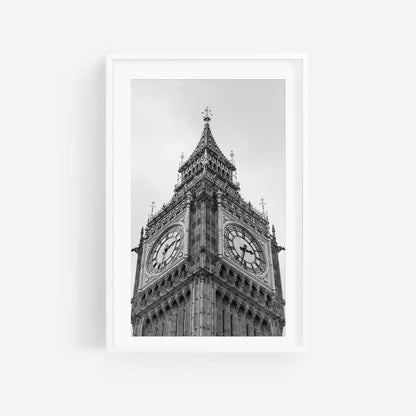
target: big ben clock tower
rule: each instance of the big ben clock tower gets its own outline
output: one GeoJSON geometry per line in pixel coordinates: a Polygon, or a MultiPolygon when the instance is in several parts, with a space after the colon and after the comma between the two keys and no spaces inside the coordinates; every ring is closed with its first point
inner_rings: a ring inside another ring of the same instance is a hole
{"type": "Polygon", "coordinates": [[[267,216],[242,199],[239,184],[236,180],[234,162],[225,157],[213,138],[210,127],[211,113],[207,107],[204,112],[204,127],[202,135],[193,153],[179,168],[179,179],[172,198],[160,211],[151,215],[144,232],[142,228],[139,245],[131,251],[137,252],[137,263],[131,317],[134,336],[282,336],[285,323],[284,304],[278,255],[283,248],[277,244],[274,225],[271,232],[267,216]]]}

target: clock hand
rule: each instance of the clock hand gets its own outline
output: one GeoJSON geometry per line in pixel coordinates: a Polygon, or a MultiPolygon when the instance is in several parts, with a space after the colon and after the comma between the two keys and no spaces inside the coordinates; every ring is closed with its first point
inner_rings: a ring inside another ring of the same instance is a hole
{"type": "Polygon", "coordinates": [[[243,247],[239,247],[241,248],[239,249],[243,251],[243,255],[241,261],[242,264],[243,262],[247,248],[247,247],[245,244],[243,247]]]}
{"type": "Polygon", "coordinates": [[[163,265],[166,252],[167,251],[163,252],[162,257],[162,261],[161,259],[160,265],[163,265]]]}
{"type": "Polygon", "coordinates": [[[160,262],[160,266],[162,266],[165,262],[165,257],[167,252],[172,245],[176,243],[177,240],[175,239],[172,243],[168,245],[167,243],[163,250],[162,257],[162,261],[160,262]]]}
{"type": "Polygon", "coordinates": [[[163,264],[165,256],[170,246],[166,245],[163,251],[162,256],[162,260],[161,264],[163,264]]]}
{"type": "Polygon", "coordinates": [[[165,246],[164,251],[165,254],[169,248],[174,244],[175,244],[177,240],[176,239],[170,244],[165,246]]]}

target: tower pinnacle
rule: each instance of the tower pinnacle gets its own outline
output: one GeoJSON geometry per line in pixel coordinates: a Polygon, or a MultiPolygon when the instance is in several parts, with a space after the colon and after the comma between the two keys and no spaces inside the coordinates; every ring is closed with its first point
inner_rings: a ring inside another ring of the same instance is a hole
{"type": "Polygon", "coordinates": [[[153,200],[150,206],[151,210],[151,211],[150,215],[153,216],[153,214],[155,206],[156,206],[154,201],[153,200]]]}
{"type": "Polygon", "coordinates": [[[262,207],[262,211],[264,216],[265,214],[264,206],[266,205],[266,203],[262,197],[261,200],[260,204],[262,207]]]}

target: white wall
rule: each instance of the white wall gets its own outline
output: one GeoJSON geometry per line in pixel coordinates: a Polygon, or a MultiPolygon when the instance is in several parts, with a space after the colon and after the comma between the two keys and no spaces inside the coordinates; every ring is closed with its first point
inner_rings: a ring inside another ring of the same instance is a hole
{"type": "Polygon", "coordinates": [[[414,414],[415,329],[415,185],[415,93],[414,14],[411,1],[258,1],[254,2],[232,1],[79,1],[63,2],[39,0],[3,3],[0,14],[1,71],[0,84],[1,144],[0,160],[2,197],[0,223],[0,325],[2,337],[0,361],[1,413],[6,415],[171,414],[242,414],[323,415],[414,414]],[[117,355],[104,352],[104,222],[105,54],[117,52],[167,53],[184,52],[308,52],[310,57],[310,149],[309,153],[310,283],[310,351],[305,354],[257,355],[117,355]]]}

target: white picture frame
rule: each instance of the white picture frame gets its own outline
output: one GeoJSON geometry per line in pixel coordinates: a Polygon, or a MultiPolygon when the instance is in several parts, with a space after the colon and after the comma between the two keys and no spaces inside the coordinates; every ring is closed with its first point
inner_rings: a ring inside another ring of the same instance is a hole
{"type": "Polygon", "coordinates": [[[108,55],[107,60],[106,101],[106,314],[107,350],[117,352],[304,352],[307,347],[306,295],[307,291],[307,255],[306,248],[307,226],[306,222],[307,208],[306,192],[307,184],[307,58],[305,54],[269,54],[265,55],[225,55],[220,56],[196,55],[154,56],[150,55],[108,55]],[[129,326],[130,308],[130,153],[130,84],[132,79],[286,79],[286,197],[286,332],[284,337],[133,337],[129,326]]]}

